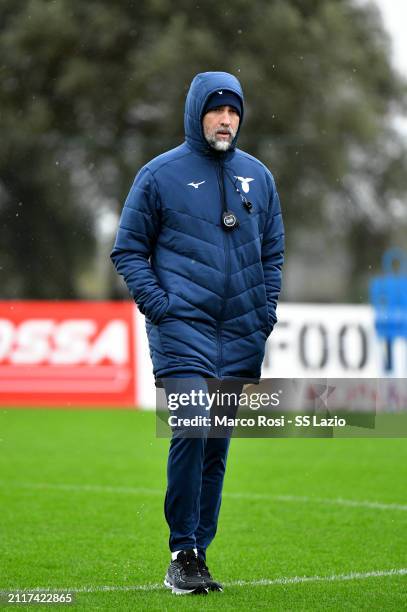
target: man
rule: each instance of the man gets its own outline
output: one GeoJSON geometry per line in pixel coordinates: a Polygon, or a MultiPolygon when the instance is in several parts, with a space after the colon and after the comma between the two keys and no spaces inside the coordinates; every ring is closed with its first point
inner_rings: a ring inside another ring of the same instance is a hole
{"type": "MultiPolygon", "coordinates": [[[[244,116],[244,101],[240,83],[233,75],[223,72],[209,72],[196,75],[187,94],[184,117],[185,143],[157,157],[143,167],[137,175],[124,206],[112,258],[118,272],[123,275],[130,293],[145,317],[155,379],[163,379],[166,390],[206,389],[216,380],[222,386],[259,378],[267,338],[276,322],[276,306],[281,286],[281,270],[283,262],[283,227],[279,200],[272,174],[260,161],[235,147],[244,116]]],[[[212,579],[206,564],[206,550],[216,532],[229,438],[179,436],[174,434],[170,444],[165,514],[170,530],[171,563],[164,583],[175,593],[205,593],[209,590],[222,591],[221,585],[212,579]]]]}

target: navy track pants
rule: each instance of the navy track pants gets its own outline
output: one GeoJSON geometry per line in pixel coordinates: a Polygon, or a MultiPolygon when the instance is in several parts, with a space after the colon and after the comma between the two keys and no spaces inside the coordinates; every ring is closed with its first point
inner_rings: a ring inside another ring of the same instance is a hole
{"type": "MultiPolygon", "coordinates": [[[[231,429],[222,437],[211,437],[212,430],[203,428],[200,435],[191,438],[181,430],[174,430],[170,444],[167,469],[167,488],[164,507],[165,515],[170,531],[169,546],[171,551],[186,549],[197,548],[200,556],[205,559],[207,548],[216,535],[225,471],[230,441],[231,429]]],[[[195,389],[213,393],[217,390],[221,393],[234,393],[238,397],[242,389],[242,383],[238,382],[209,380],[196,375],[187,377],[185,374],[180,378],[165,379],[164,385],[167,398],[170,393],[184,393],[195,389]]],[[[209,412],[200,406],[201,415],[210,414],[212,419],[215,413],[224,413],[218,402],[209,412]]],[[[228,414],[235,416],[237,409],[237,403],[227,409],[228,414]]],[[[187,406],[183,413],[191,416],[198,413],[196,407],[190,412],[187,406]]]]}

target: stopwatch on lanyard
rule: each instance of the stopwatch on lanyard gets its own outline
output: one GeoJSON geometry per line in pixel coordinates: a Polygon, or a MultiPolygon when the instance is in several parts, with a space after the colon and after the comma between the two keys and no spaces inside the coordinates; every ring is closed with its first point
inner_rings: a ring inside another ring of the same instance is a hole
{"type": "Polygon", "coordinates": [[[223,229],[227,231],[231,231],[239,227],[239,222],[236,216],[233,212],[229,210],[225,210],[222,214],[222,225],[223,229]]]}

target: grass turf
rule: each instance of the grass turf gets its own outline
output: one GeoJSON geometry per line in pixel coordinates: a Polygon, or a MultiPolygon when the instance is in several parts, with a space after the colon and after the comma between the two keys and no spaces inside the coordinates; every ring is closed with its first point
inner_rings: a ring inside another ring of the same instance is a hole
{"type": "MultiPolygon", "coordinates": [[[[161,583],[169,560],[167,545],[168,534],[162,511],[165,486],[165,469],[168,440],[156,439],[154,414],[125,411],[0,410],[1,559],[0,564],[0,590],[38,587],[69,588],[128,587],[161,583]]],[[[324,502],[338,498],[406,505],[407,439],[234,439],[231,446],[218,534],[207,555],[213,576],[226,583],[307,576],[345,575],[407,568],[407,512],[405,508],[377,508],[324,502]]],[[[224,593],[200,597],[176,597],[162,587],[150,591],[124,590],[77,592],[75,609],[125,610],[232,609],[315,610],[407,610],[407,574],[343,580],[264,585],[226,586],[224,593]]]]}

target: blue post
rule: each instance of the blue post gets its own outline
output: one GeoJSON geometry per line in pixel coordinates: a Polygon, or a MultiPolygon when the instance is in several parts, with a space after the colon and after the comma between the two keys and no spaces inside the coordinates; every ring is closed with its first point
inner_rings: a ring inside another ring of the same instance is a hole
{"type": "Polygon", "coordinates": [[[385,369],[388,373],[394,369],[393,345],[396,338],[402,338],[407,339],[407,255],[401,248],[393,248],[386,251],[383,256],[382,265],[384,274],[373,278],[370,282],[369,290],[370,300],[375,309],[375,325],[377,333],[385,341],[386,351],[385,369]]]}

